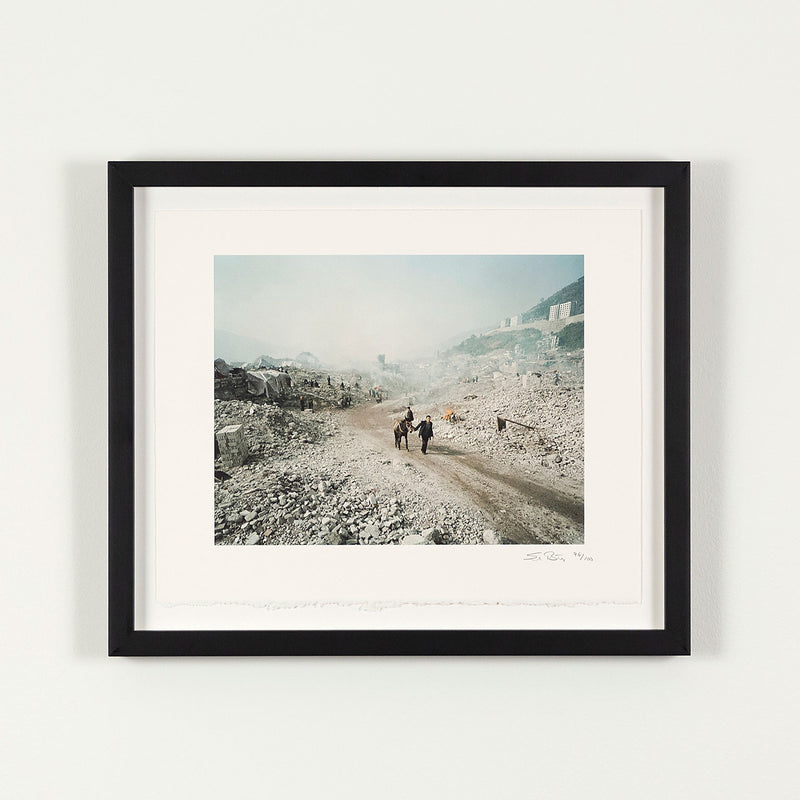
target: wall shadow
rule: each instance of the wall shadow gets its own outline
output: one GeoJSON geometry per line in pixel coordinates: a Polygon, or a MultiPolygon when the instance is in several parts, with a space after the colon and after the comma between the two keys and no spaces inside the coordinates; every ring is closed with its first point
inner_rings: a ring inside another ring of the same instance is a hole
{"type": "Polygon", "coordinates": [[[64,172],[64,198],[68,276],[68,344],[70,380],[68,384],[70,465],[72,512],[71,518],[73,594],[73,647],[77,657],[104,657],[107,651],[107,323],[106,163],[102,162],[67,163],[64,172]]]}
{"type": "Polygon", "coordinates": [[[697,161],[692,163],[692,238],[691,317],[692,487],[692,650],[697,655],[721,655],[724,649],[725,623],[723,600],[725,589],[725,546],[726,470],[722,455],[729,428],[724,389],[731,385],[732,355],[725,339],[729,324],[730,294],[732,290],[729,266],[733,171],[730,162],[697,161]]]}

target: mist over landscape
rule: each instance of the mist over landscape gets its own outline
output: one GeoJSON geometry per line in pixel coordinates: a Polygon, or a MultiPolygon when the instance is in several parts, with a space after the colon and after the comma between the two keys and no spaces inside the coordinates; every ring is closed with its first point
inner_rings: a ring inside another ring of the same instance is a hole
{"type": "Polygon", "coordinates": [[[582,256],[371,256],[289,257],[219,256],[215,261],[215,351],[214,374],[215,477],[214,543],[221,545],[318,546],[577,544],[584,542],[583,479],[584,282],[582,256]]]}
{"type": "Polygon", "coordinates": [[[578,255],[510,255],[494,256],[465,255],[461,256],[216,256],[215,261],[215,357],[235,362],[249,361],[267,353],[277,359],[293,358],[306,351],[328,365],[373,363],[378,353],[385,353],[389,361],[428,358],[474,334],[497,327],[500,319],[519,314],[583,275],[583,257],[578,255]]]}

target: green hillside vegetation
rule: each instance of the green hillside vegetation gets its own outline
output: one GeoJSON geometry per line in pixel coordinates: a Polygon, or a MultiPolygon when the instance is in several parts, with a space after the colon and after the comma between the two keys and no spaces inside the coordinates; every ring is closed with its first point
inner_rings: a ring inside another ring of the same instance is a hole
{"type": "MultiPolygon", "coordinates": [[[[512,329],[490,335],[474,335],[446,351],[445,355],[459,355],[482,356],[497,350],[512,350],[518,345],[523,355],[533,355],[538,350],[536,346],[543,334],[536,328],[512,329]]],[[[572,301],[571,316],[584,313],[584,278],[582,277],[561,289],[532,308],[520,315],[520,324],[548,319],[550,306],[572,301]]],[[[559,333],[559,347],[568,350],[580,349],[584,347],[584,332],[583,321],[566,325],[559,333]]]]}
{"type": "Polygon", "coordinates": [[[448,355],[468,354],[474,356],[485,355],[496,350],[511,350],[518,344],[524,352],[535,352],[536,344],[542,335],[538,329],[533,328],[523,330],[500,333],[492,335],[480,336],[474,335],[447,351],[448,355]]]}
{"type": "Polygon", "coordinates": [[[558,333],[559,341],[559,348],[570,350],[582,349],[584,346],[584,324],[582,320],[581,322],[572,323],[566,326],[558,333]]]}
{"type": "Polygon", "coordinates": [[[584,314],[584,278],[582,277],[558,291],[521,315],[520,323],[525,323],[537,320],[544,320],[548,319],[550,306],[572,301],[571,315],[584,314]]]}

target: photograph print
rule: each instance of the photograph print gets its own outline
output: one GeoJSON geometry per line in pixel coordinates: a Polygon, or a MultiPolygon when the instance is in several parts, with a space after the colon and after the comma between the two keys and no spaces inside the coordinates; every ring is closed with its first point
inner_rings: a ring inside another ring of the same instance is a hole
{"type": "Polygon", "coordinates": [[[582,255],[333,255],[329,256],[217,255],[214,260],[214,538],[217,545],[329,546],[584,544],[584,260],[582,255]]]}

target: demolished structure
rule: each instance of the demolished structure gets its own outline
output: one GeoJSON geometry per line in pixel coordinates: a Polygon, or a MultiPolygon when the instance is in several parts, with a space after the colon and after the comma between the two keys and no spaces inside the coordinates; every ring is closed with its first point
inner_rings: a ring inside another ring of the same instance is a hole
{"type": "Polygon", "coordinates": [[[262,397],[268,400],[277,400],[290,394],[293,384],[290,376],[286,373],[276,369],[244,369],[236,367],[230,367],[223,359],[219,358],[214,361],[214,395],[216,399],[243,399],[249,397],[262,397]]]}
{"type": "Polygon", "coordinates": [[[289,393],[293,384],[288,374],[275,370],[247,370],[247,389],[249,394],[255,396],[264,396],[269,400],[277,399],[289,393]]]}

